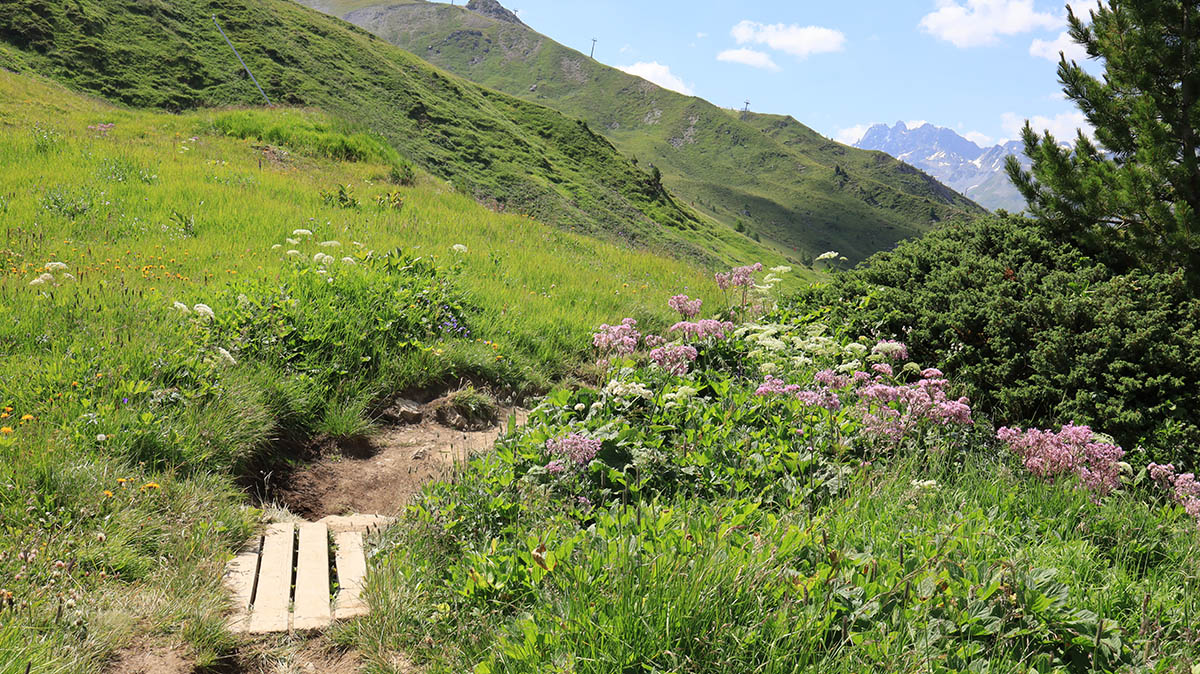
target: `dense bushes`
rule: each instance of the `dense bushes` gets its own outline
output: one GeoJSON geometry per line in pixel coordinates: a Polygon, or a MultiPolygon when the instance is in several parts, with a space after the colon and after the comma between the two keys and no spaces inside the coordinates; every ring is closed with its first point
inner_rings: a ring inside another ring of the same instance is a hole
{"type": "Polygon", "coordinates": [[[824,286],[804,291],[794,299],[796,310],[829,305],[834,319],[849,326],[851,332],[904,337],[918,362],[938,365],[956,372],[968,395],[998,423],[1052,426],[1072,421],[1089,424],[1114,436],[1127,449],[1141,445],[1149,458],[1194,465],[1199,438],[1200,384],[1200,305],[1182,274],[1140,269],[1115,271],[1116,265],[1098,261],[1104,251],[1090,251],[1056,240],[1033,221],[1006,215],[969,224],[957,224],[878,256],[824,286]]]}

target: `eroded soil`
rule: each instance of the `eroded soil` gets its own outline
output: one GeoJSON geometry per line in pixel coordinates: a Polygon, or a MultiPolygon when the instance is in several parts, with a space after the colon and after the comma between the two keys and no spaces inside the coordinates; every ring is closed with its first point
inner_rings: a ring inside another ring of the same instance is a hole
{"type": "Polygon", "coordinates": [[[309,520],[316,520],[329,515],[358,514],[377,514],[391,516],[398,514],[425,482],[448,475],[456,464],[466,461],[470,454],[489,449],[498,437],[507,431],[509,420],[514,418],[517,424],[523,424],[528,413],[518,407],[501,410],[500,423],[484,430],[467,431],[451,428],[438,422],[431,408],[427,406],[422,421],[385,427],[371,437],[341,446],[291,475],[286,483],[273,494],[274,499],[290,511],[309,520]]]}

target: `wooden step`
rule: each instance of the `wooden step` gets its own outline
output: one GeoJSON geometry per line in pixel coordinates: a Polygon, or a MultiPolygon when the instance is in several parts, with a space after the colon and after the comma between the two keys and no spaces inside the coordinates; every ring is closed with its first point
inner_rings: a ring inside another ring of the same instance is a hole
{"type": "Polygon", "coordinates": [[[345,531],[335,535],[339,590],[334,609],[334,617],[340,620],[368,614],[368,608],[361,598],[361,594],[366,571],[366,563],[363,547],[363,533],[354,531],[345,531]]]}
{"type": "Polygon", "coordinates": [[[364,535],[377,530],[391,521],[377,515],[324,518],[321,522],[277,523],[269,525],[264,535],[251,543],[227,564],[225,583],[231,595],[233,607],[227,622],[233,632],[266,633],[321,629],[329,625],[333,619],[346,619],[366,615],[369,609],[361,596],[366,573],[364,535]],[[333,568],[338,580],[337,594],[331,598],[330,540],[332,536],[336,551],[333,568]]]}
{"type": "Polygon", "coordinates": [[[248,632],[259,633],[289,631],[289,607],[291,596],[294,544],[294,525],[290,523],[277,523],[269,526],[264,540],[256,591],[249,617],[248,632]]]}
{"type": "Polygon", "coordinates": [[[296,566],[295,599],[293,613],[293,630],[324,629],[331,621],[329,561],[329,533],[325,524],[307,522],[299,525],[299,541],[296,566]]]}

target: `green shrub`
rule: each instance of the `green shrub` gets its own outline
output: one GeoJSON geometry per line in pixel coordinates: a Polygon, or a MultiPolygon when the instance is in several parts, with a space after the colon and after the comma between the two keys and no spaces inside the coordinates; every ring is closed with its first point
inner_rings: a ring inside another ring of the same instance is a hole
{"type": "Polygon", "coordinates": [[[874,257],[857,269],[838,275],[830,284],[800,292],[793,305],[798,312],[829,304],[833,322],[845,323],[852,332],[898,337],[908,343],[915,361],[955,371],[968,396],[1000,424],[1049,427],[1073,421],[1109,433],[1128,449],[1141,444],[1150,459],[1194,465],[1200,440],[1200,305],[1182,274],[1135,270],[1120,273],[1098,260],[1096,254],[1052,237],[1033,221],[1008,216],[954,225],[874,257]]]}

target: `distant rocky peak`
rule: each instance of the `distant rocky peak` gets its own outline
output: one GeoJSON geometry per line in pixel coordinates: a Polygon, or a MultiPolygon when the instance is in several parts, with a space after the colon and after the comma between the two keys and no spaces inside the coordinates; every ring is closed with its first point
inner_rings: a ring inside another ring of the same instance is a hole
{"type": "Polygon", "coordinates": [[[520,20],[516,14],[502,6],[497,0],[469,0],[466,8],[471,11],[502,21],[524,26],[523,22],[520,20]]]}

